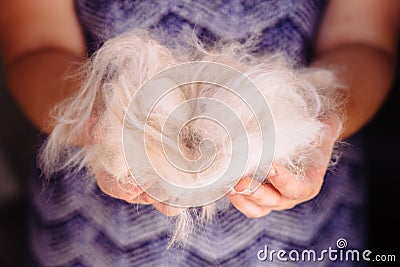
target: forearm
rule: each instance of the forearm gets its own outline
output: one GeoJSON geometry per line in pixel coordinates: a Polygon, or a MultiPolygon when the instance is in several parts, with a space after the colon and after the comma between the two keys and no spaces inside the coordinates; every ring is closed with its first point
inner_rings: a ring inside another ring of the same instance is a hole
{"type": "Polygon", "coordinates": [[[80,58],[76,55],[60,49],[43,49],[28,53],[23,54],[5,65],[6,78],[10,89],[16,100],[27,117],[41,130],[48,133],[51,132],[54,123],[50,116],[50,112],[54,105],[62,100],[76,90],[79,83],[79,76],[72,77],[78,67],[77,63],[80,58]]]}
{"type": "Polygon", "coordinates": [[[347,100],[344,112],[346,119],[343,132],[340,138],[345,138],[350,136],[362,128],[376,113],[384,101],[389,91],[393,81],[396,58],[392,55],[372,46],[357,44],[351,44],[339,47],[322,54],[317,54],[315,60],[312,64],[314,66],[326,66],[336,70],[339,78],[346,86],[348,91],[347,100]]]}

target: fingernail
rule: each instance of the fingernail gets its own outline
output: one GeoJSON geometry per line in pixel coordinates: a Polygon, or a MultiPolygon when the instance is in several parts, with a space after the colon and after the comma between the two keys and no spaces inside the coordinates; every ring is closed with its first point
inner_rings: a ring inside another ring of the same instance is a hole
{"type": "Polygon", "coordinates": [[[233,195],[237,193],[235,189],[233,189],[228,193],[231,195],[233,195]]]}
{"type": "Polygon", "coordinates": [[[239,194],[242,195],[249,195],[253,192],[251,190],[247,188],[247,189],[242,190],[244,191],[237,191],[234,189],[233,189],[228,193],[231,195],[239,194]]]}
{"type": "Polygon", "coordinates": [[[236,194],[245,195],[251,195],[252,193],[252,191],[248,188],[240,192],[236,191],[236,194]]]}
{"type": "Polygon", "coordinates": [[[271,166],[270,170],[268,174],[268,177],[272,177],[276,175],[277,172],[275,167],[271,166]]]}

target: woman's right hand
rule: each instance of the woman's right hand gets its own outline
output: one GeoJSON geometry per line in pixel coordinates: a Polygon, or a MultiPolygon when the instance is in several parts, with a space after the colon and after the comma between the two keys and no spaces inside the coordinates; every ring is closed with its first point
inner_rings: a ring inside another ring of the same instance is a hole
{"type": "Polygon", "coordinates": [[[144,205],[152,204],[156,209],[162,213],[167,216],[175,216],[180,214],[182,209],[175,207],[169,205],[158,201],[150,196],[139,186],[133,183],[121,182],[107,174],[105,171],[100,171],[95,174],[96,181],[101,191],[110,196],[133,204],[146,204],[144,205]]]}

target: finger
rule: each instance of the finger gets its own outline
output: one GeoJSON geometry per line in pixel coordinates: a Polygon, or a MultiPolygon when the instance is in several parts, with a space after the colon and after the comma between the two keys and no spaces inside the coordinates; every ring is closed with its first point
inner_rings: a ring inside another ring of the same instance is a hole
{"type": "Polygon", "coordinates": [[[110,176],[103,173],[97,173],[96,176],[96,180],[99,187],[104,193],[113,197],[130,202],[141,194],[144,192],[138,185],[127,183],[123,183],[123,184],[119,182],[115,179],[110,176]]]}
{"type": "MultiPolygon", "coordinates": [[[[282,197],[279,191],[274,188],[271,184],[261,184],[257,189],[257,190],[249,194],[243,195],[246,199],[250,201],[259,206],[263,206],[271,208],[275,208],[279,206],[282,201],[282,197]]],[[[243,192],[245,189],[250,187],[251,179],[246,178],[239,181],[239,182],[235,187],[235,191],[239,192],[243,192]]]]}
{"type": "Polygon", "coordinates": [[[249,200],[243,195],[233,194],[231,194],[227,196],[235,208],[241,212],[249,218],[257,218],[268,215],[272,210],[271,208],[263,206],[260,206],[249,200]]]}
{"type": "Polygon", "coordinates": [[[275,175],[269,176],[267,180],[271,184],[278,190],[283,197],[292,200],[303,201],[308,200],[312,198],[317,195],[322,185],[323,181],[323,175],[317,175],[310,177],[302,178],[294,176],[287,168],[277,165],[275,165],[275,175]]]}
{"type": "Polygon", "coordinates": [[[138,196],[130,201],[127,201],[131,203],[146,204],[153,204],[157,202],[159,202],[153,198],[146,193],[144,192],[138,196]]]}
{"type": "Polygon", "coordinates": [[[180,215],[183,210],[180,208],[175,207],[159,202],[157,202],[153,204],[153,205],[156,209],[162,213],[167,216],[175,216],[180,215]]]}

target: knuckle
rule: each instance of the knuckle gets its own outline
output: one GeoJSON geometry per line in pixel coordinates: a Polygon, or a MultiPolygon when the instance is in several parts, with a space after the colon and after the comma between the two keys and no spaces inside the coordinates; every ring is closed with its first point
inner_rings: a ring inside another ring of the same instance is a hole
{"type": "Polygon", "coordinates": [[[277,175],[268,180],[276,187],[279,188],[286,187],[288,183],[288,180],[281,176],[279,175],[277,175]]]}
{"type": "Polygon", "coordinates": [[[266,205],[270,206],[275,207],[280,205],[281,203],[281,199],[278,197],[272,197],[268,200],[268,204],[266,205]]]}
{"type": "Polygon", "coordinates": [[[322,183],[317,183],[319,184],[313,184],[313,185],[308,192],[308,194],[306,196],[306,200],[310,200],[316,197],[320,192],[322,187],[322,183]]]}
{"type": "Polygon", "coordinates": [[[297,206],[298,203],[294,201],[289,201],[287,202],[283,205],[281,205],[283,206],[279,209],[284,210],[292,209],[297,206]]]}
{"type": "Polygon", "coordinates": [[[320,190],[318,187],[317,189],[315,189],[311,190],[311,191],[307,197],[307,200],[310,200],[314,198],[319,194],[320,190]]]}
{"type": "Polygon", "coordinates": [[[104,193],[110,196],[114,197],[112,190],[110,190],[109,186],[107,186],[102,182],[98,181],[97,184],[100,190],[104,193]]]}
{"type": "Polygon", "coordinates": [[[303,192],[299,189],[295,190],[291,193],[291,194],[287,196],[288,199],[294,201],[298,201],[304,198],[304,192],[303,192]]]}

